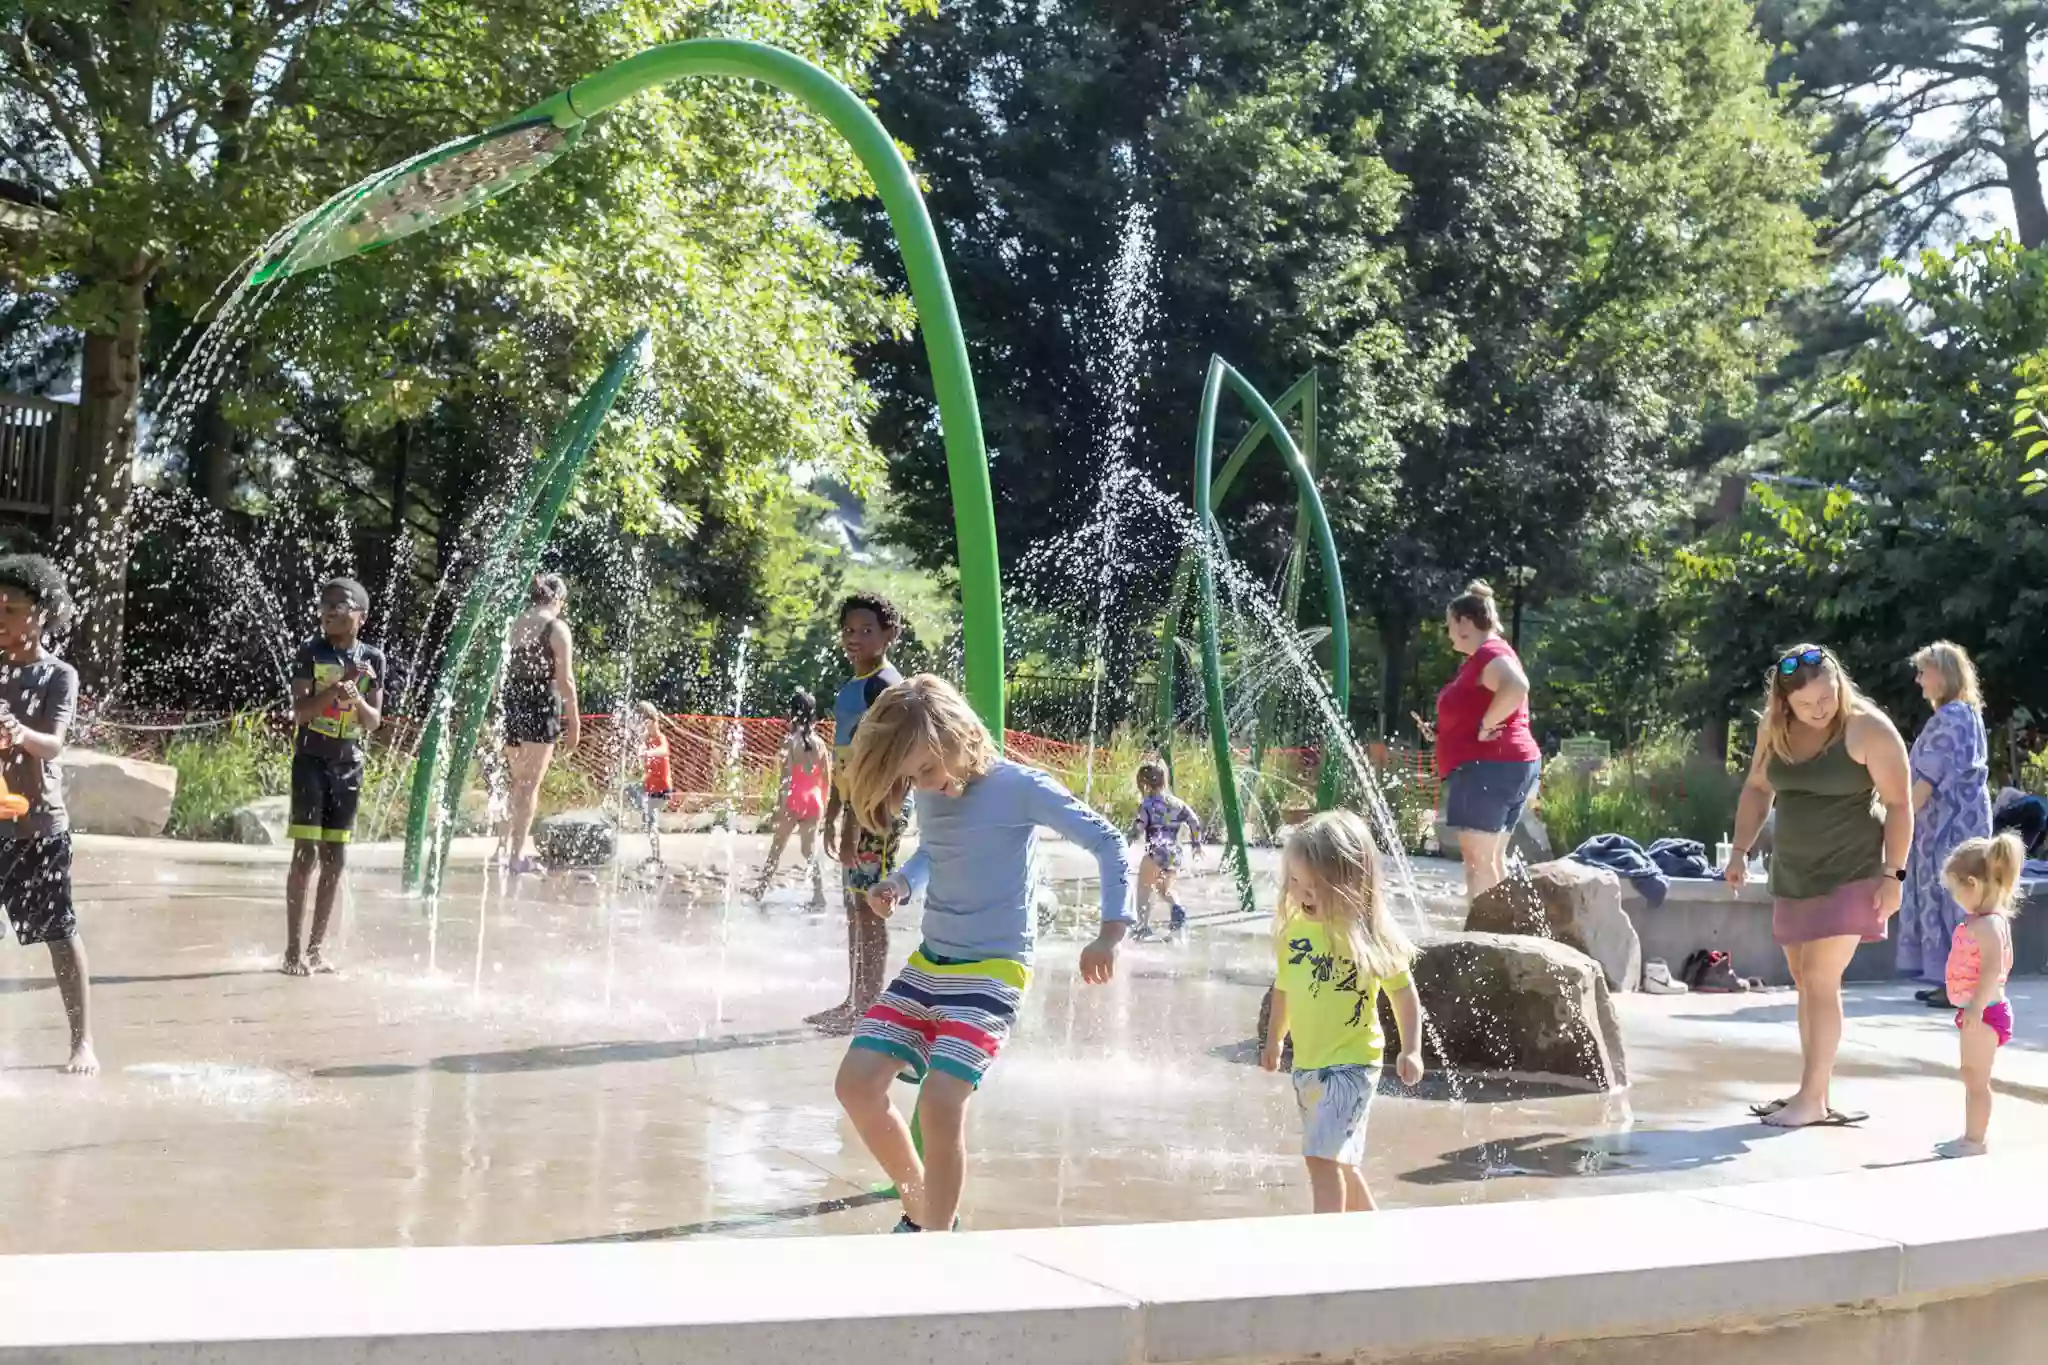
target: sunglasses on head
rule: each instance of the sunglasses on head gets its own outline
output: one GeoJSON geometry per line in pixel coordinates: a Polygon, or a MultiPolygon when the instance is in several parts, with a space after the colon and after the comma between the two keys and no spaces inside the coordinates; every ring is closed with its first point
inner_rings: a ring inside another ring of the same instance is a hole
{"type": "Polygon", "coordinates": [[[1809,648],[1784,655],[1778,662],[1777,669],[1779,675],[1789,677],[1802,667],[1820,667],[1825,661],[1827,656],[1824,650],[1819,648],[1809,648]]]}

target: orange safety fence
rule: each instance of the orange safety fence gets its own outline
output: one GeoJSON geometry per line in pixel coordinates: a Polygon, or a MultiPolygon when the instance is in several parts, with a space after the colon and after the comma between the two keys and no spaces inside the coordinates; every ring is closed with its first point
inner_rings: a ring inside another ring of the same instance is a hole
{"type": "MultiPolygon", "coordinates": [[[[662,716],[661,725],[670,747],[671,809],[693,808],[733,799],[758,806],[772,798],[780,779],[779,756],[789,732],[787,719],[680,714],[662,716]]],[[[159,759],[172,739],[221,729],[237,717],[163,712],[147,716],[89,717],[74,734],[74,743],[136,757],[159,759]]],[[[596,713],[583,717],[581,745],[564,759],[602,788],[639,787],[643,777],[632,728],[612,714],[596,713]]],[[[1005,731],[1006,752],[1024,763],[1066,770],[1082,761],[1088,746],[1015,730],[1005,731]]],[[[1440,786],[1431,750],[1369,745],[1370,760],[1382,773],[1395,772],[1428,794],[1435,804],[1440,786]]],[[[1270,748],[1265,754],[1293,768],[1295,780],[1313,787],[1322,757],[1315,748],[1270,748]]],[[[416,741],[417,720],[395,716],[381,729],[377,743],[408,748],[416,741]]],[[[287,740],[292,729],[287,715],[263,716],[264,728],[287,740]]],[[[833,741],[833,723],[827,718],[816,729],[828,745],[833,741]]]]}

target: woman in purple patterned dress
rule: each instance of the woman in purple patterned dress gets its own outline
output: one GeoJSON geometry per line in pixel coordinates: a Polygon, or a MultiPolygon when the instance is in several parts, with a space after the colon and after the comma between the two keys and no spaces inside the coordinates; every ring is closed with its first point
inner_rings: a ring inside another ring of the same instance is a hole
{"type": "Polygon", "coordinates": [[[1991,834],[1991,809],[1988,785],[1988,747],[1976,670],[1965,650],[1944,640],[1921,649],[1912,658],[1919,686],[1934,713],[1910,748],[1915,812],[1914,835],[1902,903],[1896,961],[1899,972],[1928,984],[1916,997],[1934,1008],[1956,1009],[1947,996],[1944,975],[1951,936],[1965,914],[1945,887],[1941,871],[1950,853],[1965,840],[1991,834]]]}

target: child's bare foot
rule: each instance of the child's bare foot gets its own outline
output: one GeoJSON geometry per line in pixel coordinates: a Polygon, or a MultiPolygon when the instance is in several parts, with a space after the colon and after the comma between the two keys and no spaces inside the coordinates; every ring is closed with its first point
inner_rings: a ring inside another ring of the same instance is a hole
{"type": "Polygon", "coordinates": [[[87,1040],[76,1045],[62,1071],[65,1075],[91,1076],[99,1074],[100,1064],[91,1042],[87,1040]]]}
{"type": "Polygon", "coordinates": [[[288,954],[284,959],[281,969],[282,973],[288,976],[299,977],[308,977],[310,973],[306,963],[296,954],[288,954]]]}
{"type": "Polygon", "coordinates": [[[336,970],[333,964],[326,960],[321,949],[313,948],[308,951],[305,963],[307,974],[316,975],[335,974],[336,970]]]}

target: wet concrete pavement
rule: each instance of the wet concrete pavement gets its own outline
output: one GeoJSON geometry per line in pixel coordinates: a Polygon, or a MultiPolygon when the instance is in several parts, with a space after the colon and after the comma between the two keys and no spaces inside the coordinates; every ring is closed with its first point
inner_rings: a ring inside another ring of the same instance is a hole
{"type": "MultiPolygon", "coordinates": [[[[101,1078],[63,1078],[64,1023],[43,950],[0,951],[0,1252],[543,1242],[599,1238],[882,1231],[896,1215],[830,1095],[843,1041],[818,1037],[800,1021],[844,992],[843,921],[808,913],[793,863],[765,906],[723,896],[724,836],[668,837],[669,852],[708,871],[665,886],[528,880],[508,885],[472,866],[458,869],[436,924],[398,894],[387,853],[366,849],[335,950],[341,976],[303,981],[279,976],[282,860],[98,840],[81,844],[78,895],[94,971],[101,1078]]],[[[1049,939],[1016,1038],[975,1107],[966,1221],[982,1228],[1297,1212],[1308,1206],[1291,1087],[1255,1067],[1248,1037],[1271,963],[1263,924],[1213,920],[1182,945],[1132,944],[1112,985],[1088,989],[1073,974],[1081,930],[1049,939]]],[[[1961,1120],[1950,1018],[1914,1004],[1902,985],[1854,989],[1837,1105],[1872,1111],[1863,1129],[1778,1133],[1749,1120],[1742,1106],[1789,1089],[1797,1068],[1792,996],[1620,998],[1635,1087],[1612,1097],[1473,1086],[1462,1104],[1434,1077],[1415,1096],[1388,1090],[1374,1107],[1368,1176],[1387,1205],[1514,1199],[1788,1176],[1921,1161],[1961,1120]]],[[[2048,1144],[2048,982],[2020,980],[2013,991],[2021,1035],[2000,1059],[1995,1146],[2048,1144]]],[[[1196,911],[1228,908],[1220,877],[1196,877],[1196,911]]],[[[762,842],[742,836],[731,847],[742,871],[762,842]]],[[[899,959],[916,941],[907,923],[893,938],[899,959]]]]}

